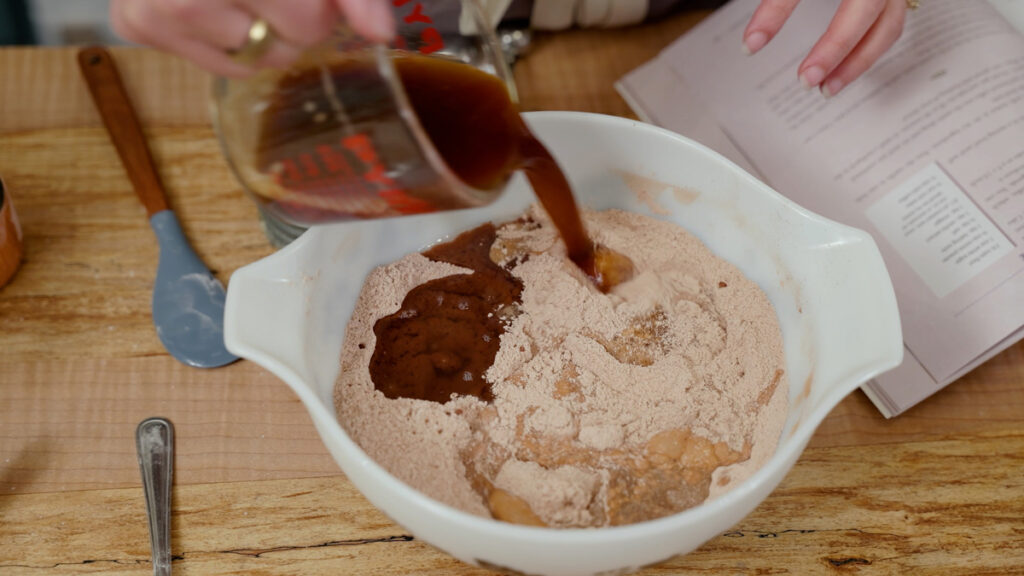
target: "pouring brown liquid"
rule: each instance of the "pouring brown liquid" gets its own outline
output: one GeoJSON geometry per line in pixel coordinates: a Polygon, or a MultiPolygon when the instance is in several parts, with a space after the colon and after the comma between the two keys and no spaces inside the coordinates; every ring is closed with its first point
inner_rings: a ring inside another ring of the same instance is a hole
{"type": "MultiPolygon", "coordinates": [[[[633,276],[632,262],[626,257],[589,240],[567,179],[547,149],[528,129],[500,79],[459,62],[409,55],[392,59],[410,104],[427,136],[452,172],[466,184],[480,190],[498,189],[515,169],[523,170],[566,245],[568,257],[604,292],[633,276]]],[[[475,273],[442,278],[414,288],[406,297],[400,310],[375,324],[377,343],[370,365],[371,378],[384,395],[447,402],[453,394],[470,394],[489,401],[491,393],[483,374],[493,362],[507,318],[493,312],[511,309],[520,301],[521,283],[490,260],[488,254],[495,233],[493,225],[485,225],[424,253],[428,257],[473,269],[475,273]]],[[[264,115],[257,161],[264,169],[298,154],[292,147],[316,145],[317,133],[328,139],[336,138],[339,123],[333,118],[313,111],[332,109],[324,87],[324,74],[329,73],[332,89],[353,89],[374,84],[365,80],[377,74],[374,61],[349,60],[324,68],[312,68],[285,76],[264,115]]],[[[289,179],[286,169],[283,186],[332,193],[330,180],[289,179]]],[[[380,94],[365,94],[366,106],[347,109],[348,121],[358,125],[362,115],[373,121],[373,103],[383,100],[380,94]]],[[[431,190],[395,183],[415,200],[429,204],[435,201],[431,190]]],[[[377,151],[386,162],[390,150],[377,151]]],[[[326,174],[328,166],[313,167],[326,174]]],[[[304,214],[315,221],[317,214],[304,214]]]]}
{"type": "MultiPolygon", "coordinates": [[[[520,168],[526,174],[538,198],[560,232],[570,257],[603,292],[632,275],[632,263],[615,253],[595,246],[587,235],[568,182],[552,156],[526,126],[501,79],[464,64],[437,58],[408,55],[392,59],[411,105],[429,139],[453,173],[465,183],[479,190],[497,190],[512,172],[520,168]]],[[[303,159],[300,148],[310,149],[318,146],[317,135],[323,135],[324,140],[336,138],[340,123],[328,113],[333,107],[325,91],[323,73],[328,72],[335,89],[352,89],[366,105],[349,107],[346,111],[352,123],[371,122],[380,114],[373,103],[387,100],[375,92],[376,63],[368,60],[345,60],[326,69],[313,67],[283,76],[262,118],[257,162],[263,169],[281,164],[282,159],[301,157],[305,164],[328,161],[312,155],[303,159]]],[[[284,171],[284,187],[315,193],[336,194],[339,179],[288,177],[293,169],[284,171]]],[[[322,209],[284,205],[283,212],[304,211],[299,219],[315,222],[339,216],[322,209]]],[[[412,201],[436,203],[436,194],[410,186],[406,190],[412,201]]],[[[330,166],[312,167],[319,174],[330,175],[330,166]]],[[[391,151],[384,149],[376,151],[384,160],[391,151]]]]}

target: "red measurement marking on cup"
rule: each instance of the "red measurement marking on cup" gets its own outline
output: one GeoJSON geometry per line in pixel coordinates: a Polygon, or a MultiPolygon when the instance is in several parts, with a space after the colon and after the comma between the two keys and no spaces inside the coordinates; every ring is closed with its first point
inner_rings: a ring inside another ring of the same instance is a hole
{"type": "Polygon", "coordinates": [[[317,178],[321,176],[319,166],[311,154],[301,154],[298,159],[302,166],[304,173],[310,178],[317,178]]]}
{"type": "Polygon", "coordinates": [[[335,175],[340,174],[347,178],[352,176],[354,171],[351,165],[345,155],[340,149],[329,145],[323,144],[316,146],[317,154],[324,166],[330,173],[335,175]]]}
{"type": "Polygon", "coordinates": [[[423,7],[421,3],[414,4],[413,10],[410,14],[406,15],[403,19],[406,23],[411,24],[416,22],[420,22],[430,24],[433,22],[431,18],[423,13],[423,7]]]}
{"type": "Polygon", "coordinates": [[[342,145],[356,156],[368,168],[362,175],[364,180],[378,186],[378,195],[397,211],[403,214],[413,214],[431,212],[435,210],[432,204],[424,200],[410,196],[395,183],[393,179],[388,176],[384,167],[370,138],[365,134],[356,134],[342,139],[342,145]]]}
{"type": "MultiPolygon", "coordinates": [[[[421,23],[429,25],[420,32],[420,37],[421,45],[416,49],[422,54],[430,54],[444,48],[444,41],[443,37],[435,27],[430,26],[433,22],[432,18],[423,12],[423,6],[422,2],[415,2],[412,6],[412,11],[403,17],[403,21],[407,24],[421,23]]],[[[393,6],[400,8],[412,2],[412,0],[392,0],[393,6]]],[[[395,43],[397,48],[404,49],[408,46],[405,38],[399,37],[395,43]]]]}
{"type": "Polygon", "coordinates": [[[322,144],[315,146],[315,152],[302,152],[293,157],[280,159],[281,170],[276,174],[277,183],[287,189],[300,190],[305,193],[330,196],[341,194],[355,198],[368,192],[381,198],[395,211],[402,214],[414,214],[431,212],[437,209],[428,201],[410,196],[387,174],[386,169],[370,139],[366,134],[356,134],[342,139],[339,144],[322,144]],[[357,177],[349,155],[365,168],[357,177]]]}

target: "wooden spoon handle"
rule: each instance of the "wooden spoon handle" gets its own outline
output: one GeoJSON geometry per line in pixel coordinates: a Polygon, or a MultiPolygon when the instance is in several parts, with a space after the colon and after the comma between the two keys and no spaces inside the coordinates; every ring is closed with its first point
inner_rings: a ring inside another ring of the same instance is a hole
{"type": "Polygon", "coordinates": [[[168,209],[168,203],[144,135],[133,107],[124,88],[114,60],[107,50],[101,47],[85,47],[78,52],[78,62],[93,99],[137,194],[150,217],[156,213],[168,209]]]}

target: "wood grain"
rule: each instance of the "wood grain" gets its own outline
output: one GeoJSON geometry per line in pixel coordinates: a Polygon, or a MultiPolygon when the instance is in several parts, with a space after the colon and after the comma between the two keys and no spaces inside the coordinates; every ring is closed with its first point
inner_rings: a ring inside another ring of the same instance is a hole
{"type": "MultiPolygon", "coordinates": [[[[147,573],[150,567],[132,432],[141,418],[161,414],[174,420],[178,434],[174,526],[175,572],[189,574],[485,574],[483,570],[462,565],[405,534],[359,496],[329,458],[300,403],[284,384],[247,361],[212,371],[189,370],[168,357],[157,340],[148,312],[157,244],[79,75],[72,49],[0,49],[0,172],[12,191],[25,232],[25,262],[12,283],[0,290],[0,574],[147,573]]],[[[1018,344],[897,419],[885,421],[861,393],[852,394],[829,415],[782,486],[741,524],[693,554],[650,569],[645,574],[1024,574],[1024,474],[1024,344],[1018,344]]],[[[224,282],[236,268],[270,254],[252,202],[243,194],[224,161],[207,118],[209,77],[187,63],[147,49],[113,49],[173,206],[198,253],[224,282]]],[[[523,105],[528,109],[565,109],[631,115],[611,83],[648,58],[706,14],[694,11],[640,28],[539,34],[528,56],[515,67],[523,105]]]]}
{"type": "MultiPolygon", "coordinates": [[[[690,554],[644,570],[640,574],[813,574],[836,573],[906,574],[1023,574],[1024,506],[1024,433],[980,438],[858,448],[844,447],[810,449],[771,497],[737,526],[690,554]],[[916,489],[906,490],[907,478],[913,478],[916,489]],[[971,466],[951,465],[955,460],[968,460],[971,466]]],[[[214,484],[179,487],[173,493],[172,548],[175,574],[427,574],[476,575],[490,573],[455,561],[415,539],[366,502],[344,477],[236,483],[230,489],[214,484]]],[[[150,565],[141,491],[133,488],[49,495],[0,496],[0,570],[42,570],[54,574],[101,573],[144,573],[150,565]],[[95,526],[104,526],[104,537],[97,538],[95,526]]]]}
{"type": "MultiPolygon", "coordinates": [[[[0,316],[3,320],[3,358],[33,361],[45,359],[141,357],[165,354],[152,326],[149,306],[158,253],[156,240],[109,138],[101,126],[0,134],[0,172],[15,195],[24,234],[25,259],[16,279],[0,292],[0,316]]],[[[170,200],[196,252],[220,280],[227,283],[231,272],[272,252],[261,231],[255,204],[243,194],[223,159],[210,127],[151,127],[148,136],[170,200]]]]}
{"type": "Polygon", "coordinates": [[[213,379],[208,372],[189,368],[165,355],[151,357],[50,361],[0,365],[0,387],[3,391],[0,415],[0,494],[66,491],[139,485],[139,471],[135,456],[134,427],[147,416],[165,416],[175,424],[177,451],[176,483],[183,484],[337,475],[341,473],[323,446],[304,408],[288,387],[266,371],[246,361],[218,370],[213,379]]]}
{"type": "MultiPolygon", "coordinates": [[[[0,50],[0,70],[5,71],[0,84],[0,133],[91,125],[98,124],[98,115],[81,78],[76,59],[76,50],[72,48],[43,48],[5,47],[0,50]]],[[[109,49],[117,60],[128,93],[132,94],[143,127],[153,126],[208,125],[209,119],[210,77],[189,62],[164,54],[142,49],[120,47],[109,49]]]]}

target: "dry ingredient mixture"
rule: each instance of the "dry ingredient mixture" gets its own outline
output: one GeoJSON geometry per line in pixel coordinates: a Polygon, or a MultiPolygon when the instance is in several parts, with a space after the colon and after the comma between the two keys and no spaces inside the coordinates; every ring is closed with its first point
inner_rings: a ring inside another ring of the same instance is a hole
{"type": "Polygon", "coordinates": [[[759,468],[773,453],[787,413],[787,391],[781,336],[774,310],[764,293],[735,267],[713,255],[700,241],[673,224],[622,211],[584,212],[585,224],[596,244],[629,256],[636,275],[604,294],[572,263],[547,215],[536,207],[517,220],[498,226],[484,225],[422,254],[412,254],[370,273],[348,326],[334,398],[340,423],[368,455],[401,480],[437,500],[472,513],[517,523],[565,528],[622,525],[670,515],[721,494],[759,468]]]}

